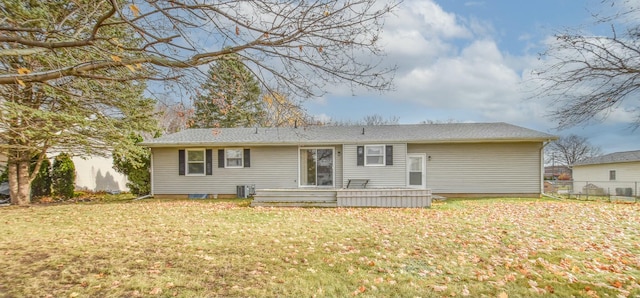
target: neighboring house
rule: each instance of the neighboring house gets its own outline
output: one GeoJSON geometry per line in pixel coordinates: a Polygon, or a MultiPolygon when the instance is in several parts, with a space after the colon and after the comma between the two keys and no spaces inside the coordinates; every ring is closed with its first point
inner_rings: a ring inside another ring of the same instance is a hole
{"type": "Polygon", "coordinates": [[[113,169],[113,161],[111,157],[106,157],[92,156],[87,158],[73,157],[73,160],[76,171],[76,188],[80,190],[101,191],[128,191],[126,185],[127,181],[126,176],[117,172],[113,169]]]}
{"type": "Polygon", "coordinates": [[[571,180],[571,170],[568,166],[562,165],[557,165],[555,166],[545,166],[544,169],[544,178],[549,180],[556,179],[556,180],[559,178],[563,180],[571,180]],[[562,178],[566,178],[567,179],[562,179],[562,178]]]}
{"type": "Polygon", "coordinates": [[[457,123],[451,124],[391,125],[375,126],[322,126],[291,128],[236,128],[190,129],[143,142],[152,151],[152,194],[158,197],[185,197],[190,194],[208,195],[212,197],[235,196],[238,185],[254,185],[260,195],[260,190],[333,190],[351,187],[350,183],[361,184],[364,180],[367,189],[430,189],[433,193],[449,196],[517,196],[538,197],[542,191],[543,148],[546,142],[556,140],[556,136],[504,123],[457,123]]]}
{"type": "MultiPolygon", "coordinates": [[[[73,160],[76,171],[76,179],[75,183],[77,189],[100,190],[128,191],[126,184],[127,180],[125,176],[115,171],[112,167],[113,162],[111,158],[107,158],[94,156],[92,157],[84,158],[74,157],[73,160]],[[100,189],[100,181],[101,183],[110,186],[105,188],[100,189]]],[[[7,163],[7,155],[0,151],[0,172],[5,170],[7,163]]],[[[54,154],[50,154],[51,163],[55,156],[54,154]]]]}
{"type": "Polygon", "coordinates": [[[581,161],[573,165],[574,193],[581,193],[585,194],[588,190],[589,194],[608,195],[631,196],[638,196],[639,185],[640,181],[640,150],[634,151],[618,152],[591,158],[581,161]]]}

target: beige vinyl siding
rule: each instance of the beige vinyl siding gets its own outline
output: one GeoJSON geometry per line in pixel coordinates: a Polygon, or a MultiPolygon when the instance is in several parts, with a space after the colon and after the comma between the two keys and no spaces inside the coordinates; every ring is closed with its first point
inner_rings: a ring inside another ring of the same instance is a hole
{"type": "Polygon", "coordinates": [[[258,188],[297,188],[298,160],[297,146],[275,146],[271,147],[244,147],[251,150],[251,163],[249,168],[218,168],[218,149],[225,149],[216,147],[208,148],[213,150],[212,176],[182,176],[178,175],[178,148],[152,148],[154,173],[153,180],[153,194],[235,194],[237,185],[251,184],[258,188]]]}
{"type": "Polygon", "coordinates": [[[366,144],[345,144],[343,147],[343,160],[344,164],[343,185],[346,186],[349,179],[370,179],[366,188],[382,188],[387,187],[391,188],[402,187],[406,187],[406,144],[375,143],[370,145],[393,145],[393,165],[385,166],[357,166],[357,146],[363,146],[366,144]]]}
{"type": "MultiPolygon", "coordinates": [[[[218,168],[218,149],[225,149],[220,147],[204,148],[213,150],[212,175],[208,176],[178,176],[178,150],[183,148],[152,148],[153,156],[153,194],[236,194],[236,186],[247,184],[255,185],[256,189],[298,188],[298,175],[299,171],[298,158],[298,146],[264,146],[262,147],[243,147],[250,149],[251,164],[249,168],[218,168]]],[[[334,148],[335,166],[335,181],[337,189],[342,187],[342,158],[336,153],[342,151],[342,146],[338,145],[330,146],[322,146],[334,148]]]]}
{"type": "Polygon", "coordinates": [[[428,156],[427,161],[427,187],[432,189],[433,193],[480,194],[498,194],[502,193],[511,194],[540,193],[541,185],[541,151],[542,144],[538,142],[528,142],[524,143],[483,143],[461,144],[408,144],[408,153],[424,153],[428,156]]]}
{"type": "Polygon", "coordinates": [[[588,183],[596,186],[611,194],[616,194],[616,188],[630,188],[634,189],[634,193],[637,193],[638,189],[636,182],[640,182],[640,162],[627,162],[625,163],[615,163],[591,165],[581,165],[573,167],[574,193],[578,193],[583,192],[583,187],[588,183]],[[614,181],[610,181],[609,174],[611,170],[616,170],[616,176],[614,181]]]}

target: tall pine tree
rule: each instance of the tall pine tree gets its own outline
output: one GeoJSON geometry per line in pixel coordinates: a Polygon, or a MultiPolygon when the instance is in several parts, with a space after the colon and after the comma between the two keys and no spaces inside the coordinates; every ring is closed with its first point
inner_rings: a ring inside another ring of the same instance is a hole
{"type": "Polygon", "coordinates": [[[208,80],[201,87],[201,93],[194,98],[195,111],[192,120],[192,127],[204,128],[219,127],[250,127],[261,123],[265,114],[260,101],[261,90],[259,84],[254,75],[239,59],[227,59],[217,61],[211,66],[208,72],[208,80]]]}

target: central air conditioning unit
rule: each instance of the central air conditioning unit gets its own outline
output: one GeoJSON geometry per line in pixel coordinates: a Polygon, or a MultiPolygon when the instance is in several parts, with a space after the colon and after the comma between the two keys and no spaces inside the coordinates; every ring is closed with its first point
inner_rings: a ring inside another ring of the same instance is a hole
{"type": "Polygon", "coordinates": [[[236,191],[237,189],[237,193],[236,193],[238,198],[248,198],[254,195],[255,193],[255,185],[238,185],[236,191]]]}

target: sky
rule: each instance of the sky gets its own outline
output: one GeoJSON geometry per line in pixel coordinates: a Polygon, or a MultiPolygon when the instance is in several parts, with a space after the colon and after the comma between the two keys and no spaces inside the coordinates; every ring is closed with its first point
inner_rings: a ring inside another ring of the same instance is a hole
{"type": "MultiPolygon", "coordinates": [[[[406,0],[386,20],[380,42],[386,53],[384,64],[398,66],[394,81],[395,89],[386,93],[359,91],[353,92],[336,88],[320,98],[310,99],[303,104],[309,113],[319,119],[345,121],[361,120],[364,116],[377,114],[386,118],[397,117],[402,124],[417,123],[422,121],[491,122],[505,122],[557,135],[576,134],[588,138],[591,143],[602,148],[603,153],[607,153],[640,149],[640,129],[632,129],[630,113],[626,110],[612,111],[607,120],[577,126],[566,130],[557,130],[556,125],[547,116],[551,110],[548,101],[532,98],[524,82],[530,72],[540,66],[539,54],[553,34],[567,28],[583,28],[593,23],[592,13],[603,10],[600,1],[550,0],[526,1],[498,0],[475,1],[453,0],[406,0]]],[[[600,29],[586,27],[594,32],[600,29]]]]}

